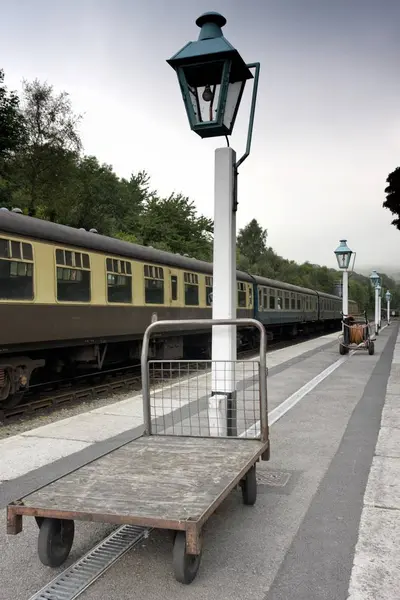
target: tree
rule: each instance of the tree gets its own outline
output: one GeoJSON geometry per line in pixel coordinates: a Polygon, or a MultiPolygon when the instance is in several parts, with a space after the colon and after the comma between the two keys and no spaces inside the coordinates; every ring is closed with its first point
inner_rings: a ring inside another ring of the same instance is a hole
{"type": "Polygon", "coordinates": [[[26,140],[23,148],[16,157],[13,172],[13,183],[25,191],[20,200],[24,201],[30,215],[35,215],[40,208],[40,204],[55,203],[51,200],[55,189],[63,187],[69,175],[72,163],[81,150],[81,143],[77,128],[81,117],[73,113],[69,96],[65,91],[55,96],[52,85],[35,80],[31,83],[24,81],[22,111],[26,128],[26,140]]]}
{"type": "Polygon", "coordinates": [[[8,92],[4,82],[4,71],[0,69],[0,177],[4,171],[4,161],[9,158],[21,147],[25,139],[25,122],[19,107],[19,98],[15,92],[8,92]]]}
{"type": "Polygon", "coordinates": [[[244,258],[248,260],[250,266],[255,265],[262,257],[266,251],[267,230],[264,230],[259,224],[256,219],[252,219],[244,228],[240,229],[237,238],[237,245],[240,253],[244,258]]]}
{"type": "Polygon", "coordinates": [[[212,220],[202,216],[198,216],[193,202],[181,194],[172,194],[167,198],[162,198],[152,195],[147,199],[141,216],[139,228],[142,245],[149,245],[175,253],[184,254],[203,260],[211,260],[212,252],[212,239],[213,225],[212,220]]]}
{"type": "Polygon", "coordinates": [[[385,193],[387,194],[386,199],[383,203],[383,207],[389,209],[393,215],[396,215],[396,218],[390,223],[400,230],[400,167],[397,167],[394,171],[389,174],[386,181],[389,185],[385,189],[385,193]]]}

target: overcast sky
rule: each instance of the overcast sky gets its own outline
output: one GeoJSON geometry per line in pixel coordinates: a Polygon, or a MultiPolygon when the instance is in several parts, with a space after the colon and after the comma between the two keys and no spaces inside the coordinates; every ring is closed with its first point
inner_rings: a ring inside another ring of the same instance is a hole
{"type": "MultiPolygon", "coordinates": [[[[390,225],[391,213],[382,208],[386,176],[400,164],[400,0],[213,0],[146,0],[58,0],[0,0],[1,15],[0,60],[9,87],[20,90],[22,78],[46,80],[58,91],[69,91],[75,111],[85,113],[81,131],[85,151],[112,165],[120,177],[145,168],[152,177],[152,185],[163,195],[180,191],[194,200],[200,212],[212,217],[214,148],[225,144],[223,138],[204,141],[190,131],[174,71],[164,62],[188,41],[197,39],[199,29],[194,23],[198,15],[209,10],[219,11],[228,19],[223,33],[248,62],[261,61],[261,73],[252,152],[240,170],[238,228],[254,217],[268,230],[268,243],[285,258],[335,266],[333,251],[343,236],[357,253],[357,265],[395,266],[400,265],[400,232],[390,225]]],[[[250,86],[245,94],[231,144],[240,156],[245,147],[250,86]]]]}

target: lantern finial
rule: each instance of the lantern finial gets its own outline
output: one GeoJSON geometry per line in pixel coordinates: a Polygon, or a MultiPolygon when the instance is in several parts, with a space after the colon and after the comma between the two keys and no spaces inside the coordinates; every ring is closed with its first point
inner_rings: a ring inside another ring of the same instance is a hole
{"type": "Polygon", "coordinates": [[[196,23],[201,29],[198,40],[213,39],[211,38],[224,37],[221,29],[226,23],[226,18],[222,15],[216,12],[208,12],[203,14],[197,18],[196,23]]]}

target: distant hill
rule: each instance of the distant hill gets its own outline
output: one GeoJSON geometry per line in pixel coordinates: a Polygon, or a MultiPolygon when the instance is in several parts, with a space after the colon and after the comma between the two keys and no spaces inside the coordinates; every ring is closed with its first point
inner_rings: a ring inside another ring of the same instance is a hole
{"type": "Polygon", "coordinates": [[[398,267],[388,266],[377,266],[379,267],[373,266],[374,267],[363,266],[361,267],[357,266],[356,271],[361,274],[367,276],[371,275],[371,270],[376,269],[378,273],[385,274],[395,280],[395,281],[400,283],[400,271],[398,267]]]}

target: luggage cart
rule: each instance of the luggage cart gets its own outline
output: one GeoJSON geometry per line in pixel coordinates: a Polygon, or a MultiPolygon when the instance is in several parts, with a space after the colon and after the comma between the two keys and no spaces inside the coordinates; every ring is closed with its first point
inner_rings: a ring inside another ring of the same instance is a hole
{"type": "Polygon", "coordinates": [[[347,354],[351,348],[358,350],[360,349],[367,350],[369,355],[373,355],[375,350],[374,344],[375,338],[371,337],[370,325],[366,311],[362,315],[350,315],[343,317],[342,322],[343,329],[342,333],[339,337],[339,351],[341,355],[347,354]]]}
{"type": "Polygon", "coordinates": [[[221,503],[235,487],[240,486],[244,504],[253,506],[257,497],[256,461],[269,459],[269,438],[267,404],[266,334],[263,325],[254,319],[161,321],[150,324],[144,335],[141,359],[144,423],[144,433],[138,438],[85,465],[7,506],[7,533],[14,535],[22,531],[22,516],[35,516],[39,528],[38,553],[42,564],[57,568],[67,559],[73,543],[75,521],[91,521],[172,530],[174,535],[173,554],[173,568],[176,580],[185,584],[191,583],[196,576],[201,560],[203,526],[221,503]],[[155,331],[177,328],[212,327],[226,325],[256,327],[260,334],[260,355],[257,361],[148,361],[150,335],[155,331]],[[211,395],[215,377],[230,389],[229,393],[211,395]],[[157,381],[156,389],[150,389],[150,376],[157,381]]]}

